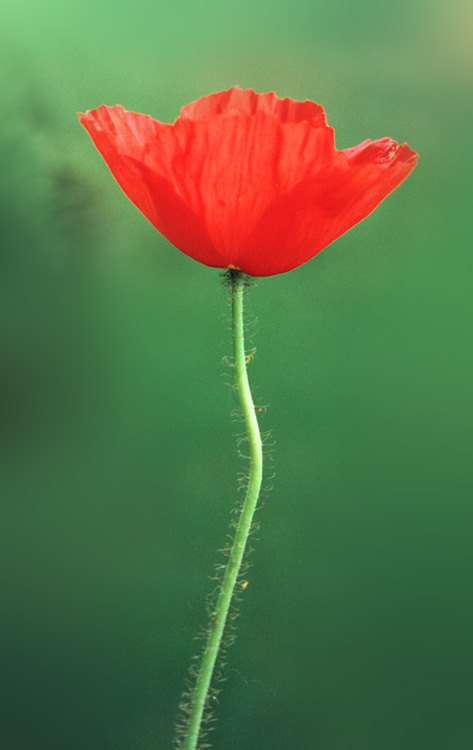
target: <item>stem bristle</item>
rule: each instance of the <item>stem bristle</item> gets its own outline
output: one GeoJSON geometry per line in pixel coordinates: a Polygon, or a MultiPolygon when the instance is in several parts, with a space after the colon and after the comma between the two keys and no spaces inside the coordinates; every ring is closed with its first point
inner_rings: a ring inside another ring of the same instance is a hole
{"type": "MultiPolygon", "coordinates": [[[[250,566],[249,558],[252,550],[246,542],[260,528],[254,517],[262,483],[263,443],[265,455],[270,433],[265,433],[262,441],[247,376],[246,367],[255,356],[254,348],[245,352],[243,330],[246,322],[243,315],[243,291],[251,284],[252,279],[236,269],[228,269],[223,275],[224,283],[232,287],[232,312],[233,358],[225,358],[227,364],[231,366],[234,378],[233,391],[238,393],[240,408],[232,413],[232,418],[245,424],[245,432],[237,436],[238,455],[249,461],[249,469],[238,474],[238,490],[245,489],[245,498],[238,501],[231,524],[232,534],[227,545],[220,550],[225,560],[216,566],[212,578],[217,584],[206,600],[208,623],[198,637],[206,642],[201,655],[193,659],[185,691],[180,704],[180,717],[176,727],[175,750],[207,750],[210,746],[207,740],[208,734],[214,727],[215,717],[212,709],[217,702],[220,690],[217,686],[225,681],[226,653],[236,638],[235,629],[239,614],[237,606],[241,601],[248,582],[245,578],[250,566]],[[247,443],[250,455],[245,455],[239,447],[247,443]]],[[[258,407],[258,413],[263,415],[267,407],[258,407]]]]}

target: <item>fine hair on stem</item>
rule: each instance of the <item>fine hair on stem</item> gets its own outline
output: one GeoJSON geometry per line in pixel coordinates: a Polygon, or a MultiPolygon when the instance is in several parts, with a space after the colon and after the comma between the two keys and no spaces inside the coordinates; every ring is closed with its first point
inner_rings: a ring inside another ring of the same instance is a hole
{"type": "Polygon", "coordinates": [[[260,494],[263,474],[263,444],[248,379],[247,366],[254,354],[245,351],[243,305],[244,293],[251,279],[235,269],[228,269],[223,278],[231,288],[233,358],[231,362],[234,386],[238,394],[240,411],[246,432],[238,436],[239,454],[241,443],[247,442],[249,472],[240,474],[239,485],[245,489],[245,496],[235,510],[228,541],[220,551],[224,556],[223,561],[216,566],[214,575],[215,589],[207,598],[208,625],[199,636],[205,643],[201,655],[193,660],[186,691],[182,698],[176,732],[175,747],[179,750],[205,750],[210,747],[208,743],[208,733],[214,721],[213,709],[220,691],[220,685],[225,679],[225,654],[235,637],[235,623],[238,616],[237,606],[248,583],[244,577],[249,565],[247,557],[249,553],[248,538],[255,528],[254,515],[260,494]]]}

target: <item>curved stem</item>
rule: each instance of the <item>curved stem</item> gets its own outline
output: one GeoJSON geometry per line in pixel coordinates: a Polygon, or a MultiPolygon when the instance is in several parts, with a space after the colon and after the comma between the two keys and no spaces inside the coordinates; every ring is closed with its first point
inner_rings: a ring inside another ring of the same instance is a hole
{"type": "Polygon", "coordinates": [[[250,389],[246,367],[243,314],[244,277],[237,271],[230,271],[232,294],[232,330],[235,377],[241,407],[244,417],[250,450],[250,472],[247,492],[239,519],[238,525],[210,626],[209,634],[201,662],[195,687],[192,695],[187,728],[182,750],[195,750],[199,737],[201,724],[214,669],[220,647],[230,605],[251,527],[262,481],[262,446],[260,433],[250,389]]]}

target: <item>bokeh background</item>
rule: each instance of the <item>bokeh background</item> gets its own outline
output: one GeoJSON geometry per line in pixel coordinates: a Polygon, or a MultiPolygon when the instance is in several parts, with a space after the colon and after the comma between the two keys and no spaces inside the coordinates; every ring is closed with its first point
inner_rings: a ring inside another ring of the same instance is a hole
{"type": "Polygon", "coordinates": [[[74,113],[115,102],[171,122],[185,103],[235,84],[324,104],[340,148],[385,136],[407,143],[421,154],[417,170],[371,216],[302,268],[254,284],[247,303],[257,355],[250,374],[259,403],[269,406],[261,424],[274,435],[273,488],[265,497],[235,644],[230,651],[212,746],[227,750],[463,749],[472,746],[473,652],[471,462],[471,138],[473,78],[472,5],[465,0],[399,0],[255,2],[72,2],[3,0],[1,42],[0,218],[2,583],[3,743],[10,750],[151,750],[171,747],[174,721],[190,658],[201,647],[192,639],[205,623],[204,601],[237,498],[234,403],[223,358],[231,352],[228,300],[217,271],[200,266],[170,246],[122,195],[74,113]]]}

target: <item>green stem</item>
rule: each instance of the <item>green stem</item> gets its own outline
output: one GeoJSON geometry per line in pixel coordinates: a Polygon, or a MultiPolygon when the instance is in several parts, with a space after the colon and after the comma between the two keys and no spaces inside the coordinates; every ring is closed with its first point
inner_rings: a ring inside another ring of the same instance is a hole
{"type": "Polygon", "coordinates": [[[231,602],[241,565],[261,487],[262,477],[262,446],[260,433],[247,375],[244,336],[243,309],[244,277],[239,271],[230,271],[232,294],[232,330],[235,378],[250,448],[250,471],[247,491],[215,609],[211,620],[209,634],[198,673],[196,684],[192,694],[184,743],[183,750],[195,750],[198,742],[201,724],[213,673],[220,647],[231,602]]]}

